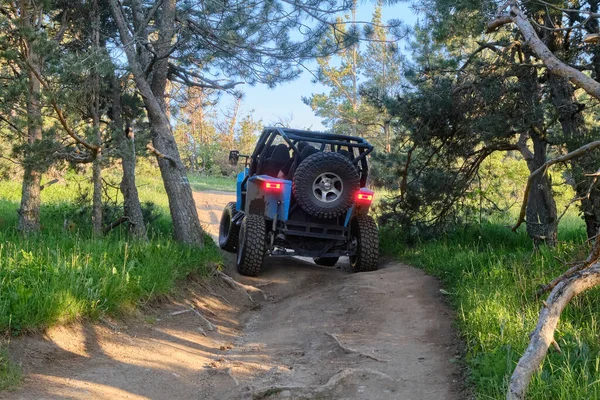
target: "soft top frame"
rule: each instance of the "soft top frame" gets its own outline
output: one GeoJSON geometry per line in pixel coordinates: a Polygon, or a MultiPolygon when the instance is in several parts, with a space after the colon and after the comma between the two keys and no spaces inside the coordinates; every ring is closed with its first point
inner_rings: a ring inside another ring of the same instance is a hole
{"type": "Polygon", "coordinates": [[[361,187],[365,187],[368,174],[368,165],[366,156],[373,151],[373,146],[361,137],[333,134],[315,131],[310,131],[279,127],[265,127],[251,156],[249,176],[253,176],[256,172],[259,164],[259,159],[264,160],[267,150],[271,145],[277,136],[281,136],[298,157],[301,157],[296,144],[301,141],[306,141],[316,143],[321,143],[321,147],[319,151],[324,151],[326,146],[330,145],[332,149],[346,147],[350,149],[358,149],[358,155],[352,161],[353,164],[358,166],[361,174],[361,187]]]}

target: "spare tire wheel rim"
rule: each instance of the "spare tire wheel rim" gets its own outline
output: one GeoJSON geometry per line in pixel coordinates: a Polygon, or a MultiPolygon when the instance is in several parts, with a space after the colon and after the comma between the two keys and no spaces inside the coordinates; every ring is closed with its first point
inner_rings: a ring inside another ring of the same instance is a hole
{"type": "Polygon", "coordinates": [[[343,192],[343,183],[341,178],[337,174],[330,172],[326,172],[319,175],[314,181],[312,187],[313,194],[317,200],[323,203],[333,203],[339,199],[343,192]]]}

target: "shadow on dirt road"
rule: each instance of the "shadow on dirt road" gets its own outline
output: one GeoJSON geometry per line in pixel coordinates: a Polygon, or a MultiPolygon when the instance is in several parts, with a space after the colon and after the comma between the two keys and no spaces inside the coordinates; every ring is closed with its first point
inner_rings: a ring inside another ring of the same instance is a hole
{"type": "MultiPolygon", "coordinates": [[[[311,261],[295,258],[268,258],[259,278],[240,277],[233,269],[233,255],[227,255],[228,274],[241,283],[259,288],[262,292],[244,290],[221,279],[207,281],[187,280],[180,291],[167,301],[147,307],[137,316],[121,321],[104,320],[98,325],[81,324],[51,329],[43,335],[27,337],[11,342],[11,356],[21,362],[26,376],[23,386],[15,392],[0,393],[0,398],[13,399],[357,399],[461,399],[458,367],[452,361],[457,351],[455,333],[452,328],[452,316],[442,298],[436,280],[417,269],[393,262],[384,263],[378,272],[351,274],[346,260],[337,268],[318,267],[311,261]]],[[[211,234],[216,235],[221,208],[234,197],[229,193],[194,193],[200,217],[211,234]]]]}

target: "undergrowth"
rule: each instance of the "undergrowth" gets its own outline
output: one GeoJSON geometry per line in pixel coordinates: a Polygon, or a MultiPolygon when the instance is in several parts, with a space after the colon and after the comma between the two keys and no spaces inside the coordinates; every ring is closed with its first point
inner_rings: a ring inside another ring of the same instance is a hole
{"type": "MultiPolygon", "coordinates": [[[[569,216],[560,224],[559,247],[554,249],[544,248],[535,251],[524,232],[512,233],[509,227],[498,224],[488,224],[456,230],[437,240],[420,242],[410,247],[403,245],[406,241],[401,232],[389,228],[381,228],[381,246],[384,251],[439,278],[456,313],[456,322],[466,344],[465,364],[469,369],[469,381],[473,386],[478,399],[500,399],[505,397],[508,380],[529,339],[529,333],[534,329],[540,311],[541,301],[536,300],[534,295],[540,285],[547,283],[568,268],[562,261],[582,260],[586,257],[588,248],[585,244],[585,227],[576,216],[569,216]]],[[[528,399],[600,399],[600,327],[599,322],[600,290],[593,290],[573,300],[562,315],[555,337],[562,350],[562,355],[551,348],[540,371],[535,375],[528,392],[528,399]]]]}

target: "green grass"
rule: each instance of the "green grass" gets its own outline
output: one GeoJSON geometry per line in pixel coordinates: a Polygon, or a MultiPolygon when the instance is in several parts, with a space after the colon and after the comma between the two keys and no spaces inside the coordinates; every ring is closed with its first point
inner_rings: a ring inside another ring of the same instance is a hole
{"type": "Polygon", "coordinates": [[[236,180],[234,177],[214,176],[200,175],[194,174],[190,174],[188,177],[192,189],[198,191],[213,190],[234,192],[236,189],[236,180]]]}
{"type": "MultiPolygon", "coordinates": [[[[514,235],[507,226],[492,224],[457,230],[438,240],[416,244],[413,248],[402,245],[402,233],[388,228],[382,228],[382,247],[384,251],[424,270],[440,279],[456,312],[456,323],[466,343],[465,365],[470,369],[469,381],[479,399],[504,399],[508,379],[528,342],[529,333],[534,329],[542,303],[533,299],[539,284],[545,284],[565,270],[565,266],[557,260],[583,259],[586,255],[584,226],[577,217],[566,218],[560,228],[560,245],[555,249],[544,248],[534,252],[530,241],[523,231],[514,235]]],[[[550,350],[539,373],[535,375],[528,393],[528,399],[600,399],[600,323],[600,290],[593,290],[573,300],[564,312],[556,333],[556,339],[564,354],[550,350]]]]}
{"type": "MultiPolygon", "coordinates": [[[[5,337],[26,332],[36,332],[50,326],[83,319],[94,320],[104,315],[119,316],[152,299],[170,292],[175,288],[177,281],[191,274],[201,276],[208,275],[210,268],[222,261],[220,253],[212,240],[208,236],[202,250],[174,242],[171,238],[171,223],[168,211],[168,202],[159,175],[141,175],[138,184],[142,202],[153,202],[154,217],[149,225],[149,242],[130,240],[124,225],[110,232],[105,238],[92,237],[89,201],[82,201],[79,195],[90,187],[88,177],[69,174],[60,182],[42,190],[41,233],[24,237],[16,229],[21,184],[16,180],[0,182],[0,333],[5,337]],[[65,218],[69,224],[65,230],[65,218]]],[[[19,371],[0,349],[0,390],[12,387],[19,381],[19,371]]],[[[117,178],[107,173],[107,179],[117,178]]]]}

